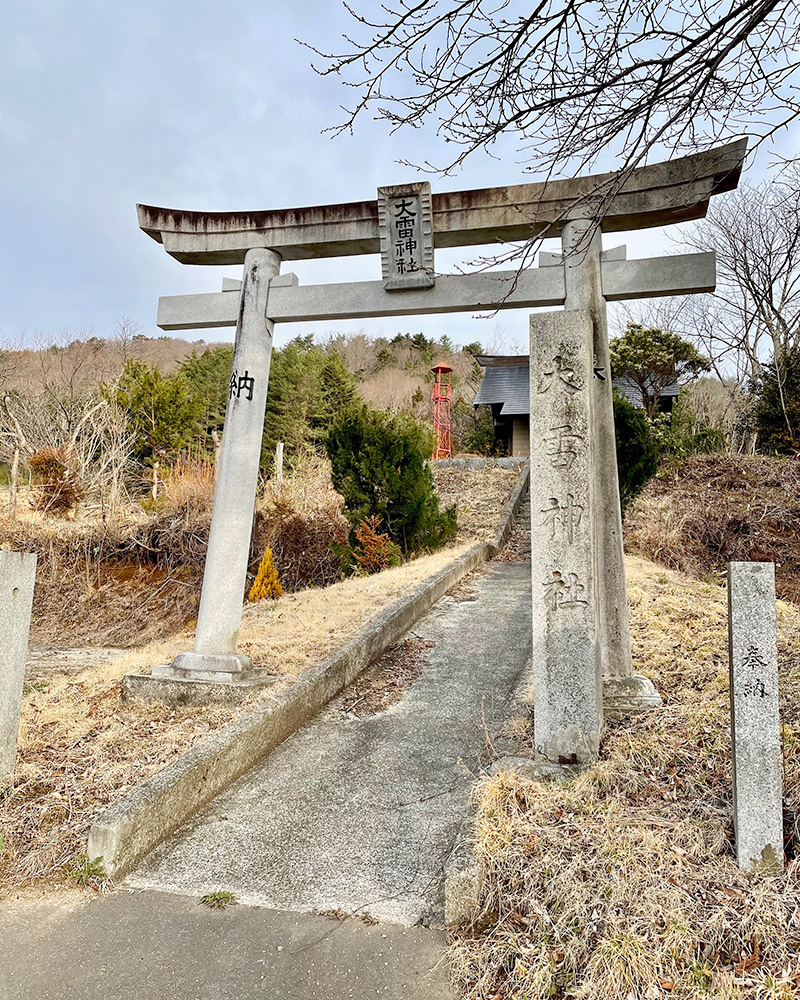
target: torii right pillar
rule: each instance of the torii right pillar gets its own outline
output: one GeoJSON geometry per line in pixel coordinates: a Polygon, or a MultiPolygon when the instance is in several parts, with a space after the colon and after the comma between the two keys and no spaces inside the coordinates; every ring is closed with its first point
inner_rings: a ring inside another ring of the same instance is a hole
{"type": "Polygon", "coordinates": [[[601,230],[595,221],[580,219],[567,222],[561,234],[566,288],[565,311],[586,311],[590,314],[593,328],[594,374],[592,381],[595,523],[597,631],[598,647],[603,679],[603,705],[606,715],[622,715],[646,710],[661,705],[660,695],[649,678],[633,673],[616,450],[606,302],[603,292],[601,259],[602,249],[601,230]]]}

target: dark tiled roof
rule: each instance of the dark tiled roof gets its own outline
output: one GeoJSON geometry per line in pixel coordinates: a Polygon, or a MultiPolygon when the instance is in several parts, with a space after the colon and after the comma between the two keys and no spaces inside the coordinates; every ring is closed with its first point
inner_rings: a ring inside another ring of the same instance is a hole
{"type": "Polygon", "coordinates": [[[516,367],[523,365],[529,365],[529,355],[518,356],[492,355],[475,355],[475,359],[482,368],[509,366],[516,367]]]}
{"type": "Polygon", "coordinates": [[[502,366],[485,368],[482,382],[474,402],[475,405],[503,403],[499,413],[505,415],[521,415],[530,413],[529,369],[527,365],[517,365],[515,366],[502,366]]]}
{"type": "MultiPolygon", "coordinates": [[[[502,404],[499,413],[504,416],[525,415],[530,413],[530,396],[529,365],[519,363],[515,365],[505,364],[485,367],[482,382],[473,404],[502,404]]],[[[613,385],[625,395],[633,405],[642,408],[641,395],[637,386],[628,378],[613,379],[613,385]]],[[[680,391],[680,386],[676,384],[664,388],[660,397],[677,397],[680,391]]]]}

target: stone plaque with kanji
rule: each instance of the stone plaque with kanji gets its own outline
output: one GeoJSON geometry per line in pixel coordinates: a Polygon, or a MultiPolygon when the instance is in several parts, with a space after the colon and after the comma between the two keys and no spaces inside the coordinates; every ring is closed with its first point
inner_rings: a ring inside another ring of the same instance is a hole
{"type": "Polygon", "coordinates": [[[383,285],[386,290],[398,290],[412,288],[431,287],[435,284],[431,188],[427,181],[411,184],[378,188],[378,214],[382,263],[383,285]]]}

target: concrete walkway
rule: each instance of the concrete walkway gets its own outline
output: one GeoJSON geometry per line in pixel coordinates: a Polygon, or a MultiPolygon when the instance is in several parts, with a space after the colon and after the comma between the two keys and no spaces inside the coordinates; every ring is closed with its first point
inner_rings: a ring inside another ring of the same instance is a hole
{"type": "Polygon", "coordinates": [[[378,997],[387,1000],[444,1000],[450,996],[443,932],[389,925],[367,926],[358,921],[237,906],[220,911],[206,909],[193,899],[158,892],[119,892],[75,909],[61,904],[11,903],[0,907],[0,997],[4,1000],[217,1000],[228,997],[238,1000],[342,1000],[378,997]]]}
{"type": "Polygon", "coordinates": [[[395,705],[361,720],[335,703],[214,802],[190,824],[149,856],[116,894],[71,911],[64,907],[17,903],[0,911],[0,996],[8,1000],[137,996],[138,1000],[200,1000],[221,996],[299,1000],[377,996],[409,1000],[439,1000],[450,996],[442,930],[443,866],[465,812],[472,777],[487,760],[486,735],[498,732],[513,710],[511,696],[530,651],[530,564],[494,562],[437,603],[412,633],[429,643],[423,673],[395,705]],[[220,890],[234,893],[241,904],[217,913],[197,905],[199,895],[220,890]]]}
{"type": "Polygon", "coordinates": [[[187,827],[150,855],[126,882],[133,886],[199,895],[220,889],[233,892],[242,903],[301,912],[341,911],[411,926],[418,923],[442,925],[443,865],[465,813],[470,784],[480,767],[486,734],[497,730],[509,715],[511,693],[530,652],[530,569],[526,563],[493,564],[471,584],[470,600],[445,596],[416,627],[413,634],[431,643],[423,673],[397,704],[377,715],[358,720],[333,705],[219,797],[187,827]]]}

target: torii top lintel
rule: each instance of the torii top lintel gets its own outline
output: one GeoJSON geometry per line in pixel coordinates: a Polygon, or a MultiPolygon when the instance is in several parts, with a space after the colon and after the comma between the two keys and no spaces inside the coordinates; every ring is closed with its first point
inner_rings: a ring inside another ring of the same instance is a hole
{"type": "MultiPolygon", "coordinates": [[[[713,195],[736,188],[741,172],[748,140],[744,139],[712,150],[635,169],[623,180],[619,172],[538,183],[433,194],[433,232],[436,247],[470,246],[559,235],[566,221],[577,218],[594,218],[601,212],[604,232],[628,231],[703,218],[713,195]]],[[[181,263],[229,265],[243,263],[246,251],[259,246],[273,249],[287,260],[379,253],[380,243],[377,200],[344,204],[269,211],[210,213],[137,205],[139,226],[181,263]]]]}

